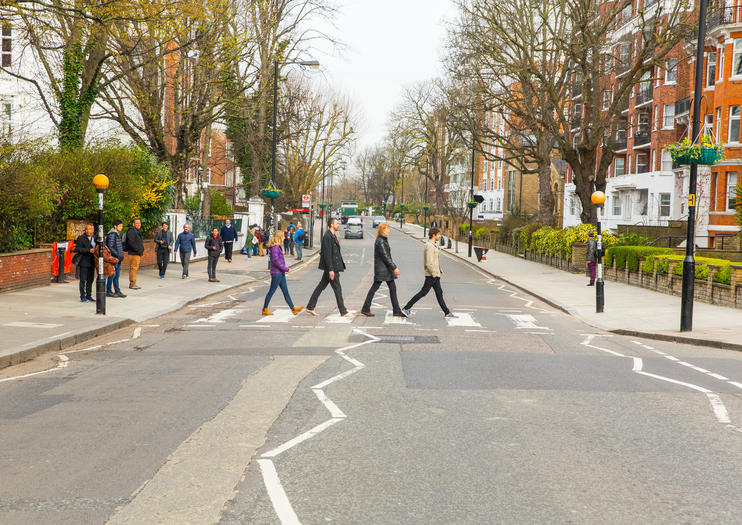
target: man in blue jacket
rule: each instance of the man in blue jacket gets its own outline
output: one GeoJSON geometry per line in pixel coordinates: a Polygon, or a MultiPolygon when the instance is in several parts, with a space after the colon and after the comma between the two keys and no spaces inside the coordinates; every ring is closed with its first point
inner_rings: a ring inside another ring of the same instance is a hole
{"type": "Polygon", "coordinates": [[[190,231],[190,227],[187,223],[183,228],[183,232],[176,237],[175,250],[179,251],[181,263],[183,268],[182,279],[189,277],[189,264],[192,253],[195,258],[196,254],[196,249],[195,236],[190,231]]]}
{"type": "Polygon", "coordinates": [[[123,229],[123,223],[120,219],[113,220],[113,226],[108,233],[106,240],[106,244],[110,251],[112,256],[120,261],[115,265],[115,273],[111,276],[107,278],[106,287],[106,296],[122,298],[127,296],[121,292],[119,281],[121,268],[124,257],[123,245],[120,233],[123,229]]]}
{"type": "Polygon", "coordinates": [[[231,224],[230,219],[227,219],[225,225],[221,229],[219,235],[222,240],[224,244],[225,254],[225,258],[228,262],[232,263],[232,254],[234,243],[237,239],[237,233],[235,229],[231,224]]]}
{"type": "Polygon", "coordinates": [[[296,259],[301,261],[302,257],[302,250],[304,243],[305,231],[303,230],[301,222],[298,222],[296,231],[294,235],[295,248],[296,252],[296,259]]]}

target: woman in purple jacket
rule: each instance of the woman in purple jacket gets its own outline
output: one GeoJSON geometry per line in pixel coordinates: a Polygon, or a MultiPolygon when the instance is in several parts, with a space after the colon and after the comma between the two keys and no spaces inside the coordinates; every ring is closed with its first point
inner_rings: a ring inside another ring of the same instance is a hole
{"type": "Polygon", "coordinates": [[[290,271],[289,267],[286,265],[283,251],[281,247],[284,239],[284,231],[277,230],[267,244],[270,261],[271,284],[268,292],[265,298],[262,316],[274,315],[268,309],[269,303],[277,288],[280,287],[283,293],[285,299],[293,314],[296,315],[304,308],[294,306],[289,293],[285,274],[290,271]]]}

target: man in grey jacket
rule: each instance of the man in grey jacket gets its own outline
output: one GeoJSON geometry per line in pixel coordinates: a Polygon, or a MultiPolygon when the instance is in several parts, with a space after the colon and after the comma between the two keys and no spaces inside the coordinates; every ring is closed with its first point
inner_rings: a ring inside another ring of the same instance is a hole
{"type": "Polygon", "coordinates": [[[429,230],[429,241],[426,243],[424,251],[424,262],[425,280],[422,289],[402,308],[402,312],[407,316],[411,316],[411,309],[415,303],[427,295],[431,288],[434,290],[438,302],[444,314],[445,318],[455,318],[456,316],[451,313],[444,300],[440,280],[442,273],[439,260],[439,249],[437,245],[441,235],[439,229],[434,227],[429,230]]]}
{"type": "Polygon", "coordinates": [[[172,232],[169,231],[169,226],[167,222],[162,222],[162,228],[157,233],[154,240],[156,249],[157,263],[159,271],[159,278],[164,279],[174,241],[172,232]]]}

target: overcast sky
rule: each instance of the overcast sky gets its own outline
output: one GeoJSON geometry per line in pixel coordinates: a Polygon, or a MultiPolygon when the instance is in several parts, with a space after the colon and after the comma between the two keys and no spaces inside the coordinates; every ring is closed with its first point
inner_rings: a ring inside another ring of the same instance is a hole
{"type": "Polygon", "coordinates": [[[330,32],[347,46],[342,55],[319,52],[314,58],[320,60],[325,77],[335,89],[350,96],[362,116],[363,122],[359,127],[358,148],[375,144],[383,138],[389,113],[399,101],[404,87],[439,75],[441,71],[440,60],[443,50],[446,20],[451,20],[456,12],[451,0],[335,0],[340,12],[330,32]]]}

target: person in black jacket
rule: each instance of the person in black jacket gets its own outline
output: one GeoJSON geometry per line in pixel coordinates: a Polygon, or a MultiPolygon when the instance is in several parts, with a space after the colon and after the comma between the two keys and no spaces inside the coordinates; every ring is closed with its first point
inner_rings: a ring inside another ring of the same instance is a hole
{"type": "Polygon", "coordinates": [[[139,290],[142,287],[137,286],[137,275],[140,264],[141,257],[144,253],[144,245],[141,230],[141,220],[137,218],[133,221],[131,226],[125,234],[123,243],[124,249],[128,254],[130,259],[129,280],[129,289],[139,290]]]}
{"type": "Polygon", "coordinates": [[[112,256],[120,261],[115,265],[115,274],[107,278],[107,284],[106,296],[123,298],[127,296],[120,291],[119,279],[121,267],[124,257],[124,252],[123,245],[120,233],[123,228],[123,222],[117,219],[113,221],[113,227],[109,232],[106,239],[106,244],[110,251],[112,256]]]}
{"type": "Polygon", "coordinates": [[[393,309],[393,315],[397,317],[406,317],[406,315],[401,311],[396,292],[396,285],[394,281],[399,275],[399,269],[392,259],[391,252],[388,240],[389,227],[389,223],[381,223],[378,227],[374,251],[374,281],[367,295],[361,311],[362,314],[368,317],[376,316],[370,310],[371,305],[374,296],[382,282],[386,282],[388,286],[393,309]]]}
{"type": "Polygon", "coordinates": [[[158,231],[155,237],[155,246],[160,279],[164,279],[173,245],[174,241],[172,232],[168,231],[169,226],[167,222],[162,222],[160,231],[158,231]]]}
{"type": "Polygon", "coordinates": [[[75,256],[75,263],[79,271],[79,290],[81,302],[96,302],[92,295],[92,287],[95,275],[95,262],[94,253],[96,244],[94,238],[94,232],[95,228],[93,223],[87,223],[84,235],[79,236],[75,242],[74,252],[78,255],[75,256]]]}
{"type": "Polygon", "coordinates": [[[220,236],[224,244],[225,258],[228,262],[232,263],[232,258],[233,246],[238,237],[238,235],[234,227],[231,223],[231,219],[227,219],[224,226],[223,225],[220,231],[220,236]]]}
{"type": "Polygon", "coordinates": [[[339,278],[339,273],[344,271],[346,266],[342,258],[339,242],[335,233],[339,230],[339,224],[336,218],[330,218],[328,221],[328,231],[325,233],[321,243],[321,249],[319,267],[323,272],[322,278],[314,291],[306,308],[307,312],[314,316],[319,316],[314,310],[320,295],[329,284],[331,285],[335,294],[337,305],[341,315],[344,317],[353,317],[345,307],[342,295],[342,291],[339,278]]]}
{"type": "Polygon", "coordinates": [[[209,282],[220,282],[216,277],[216,268],[218,260],[223,248],[223,242],[219,235],[219,229],[214,228],[210,236],[206,239],[205,246],[208,256],[207,270],[209,277],[209,282]]]}

